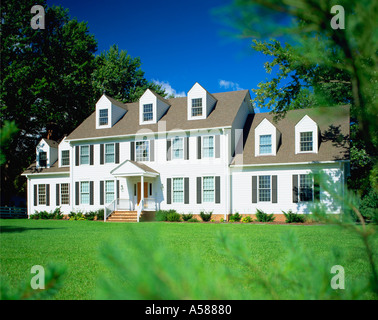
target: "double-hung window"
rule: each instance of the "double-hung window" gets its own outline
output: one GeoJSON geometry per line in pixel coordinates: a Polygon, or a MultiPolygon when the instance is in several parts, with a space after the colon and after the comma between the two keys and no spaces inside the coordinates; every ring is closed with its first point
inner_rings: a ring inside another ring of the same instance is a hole
{"type": "Polygon", "coordinates": [[[81,146],[80,149],[80,163],[81,165],[85,164],[89,164],[90,156],[90,152],[88,144],[87,146],[81,146]]]}
{"type": "Polygon", "coordinates": [[[260,135],[259,155],[260,154],[271,154],[272,152],[272,135],[260,135]]]}
{"type": "Polygon", "coordinates": [[[64,205],[69,205],[69,185],[68,183],[64,183],[60,185],[60,196],[61,204],[64,205]]]}
{"type": "Polygon", "coordinates": [[[192,117],[202,116],[202,98],[195,98],[197,99],[192,99],[192,110],[191,108],[192,113],[192,117]]]}
{"type": "Polygon", "coordinates": [[[173,178],[173,202],[176,203],[183,203],[184,201],[184,179],[182,178],[173,178]]]}
{"type": "Polygon", "coordinates": [[[70,151],[68,150],[62,150],[61,153],[61,165],[64,166],[69,166],[70,164],[70,151]]]}
{"type": "Polygon", "coordinates": [[[175,137],[172,141],[172,159],[183,159],[184,157],[184,145],[183,138],[177,137],[175,137]]]}
{"type": "Polygon", "coordinates": [[[259,201],[262,202],[269,202],[271,199],[271,176],[267,175],[263,175],[265,176],[259,176],[259,201]]]}
{"type": "Polygon", "coordinates": [[[214,202],[215,198],[215,186],[214,177],[203,177],[203,202],[214,202]]]}
{"type": "Polygon", "coordinates": [[[210,158],[214,157],[214,136],[204,136],[203,139],[203,158],[210,158]]]}
{"type": "Polygon", "coordinates": [[[105,181],[105,202],[108,203],[112,202],[113,201],[115,197],[115,194],[114,189],[115,191],[114,185],[114,181],[110,180],[112,181],[105,181]]]}
{"type": "Polygon", "coordinates": [[[38,184],[38,204],[41,205],[46,205],[46,185],[44,184],[38,184]]]}
{"type": "Polygon", "coordinates": [[[110,144],[105,144],[105,163],[114,163],[115,161],[115,147],[114,143],[110,144]]]}
{"type": "Polygon", "coordinates": [[[99,124],[100,126],[104,125],[108,125],[108,109],[100,109],[99,112],[99,124]]]}
{"type": "Polygon", "coordinates": [[[152,121],[153,119],[153,104],[144,104],[143,107],[143,121],[152,121]]]}
{"type": "Polygon", "coordinates": [[[300,132],[300,151],[303,152],[309,151],[313,151],[313,132],[311,131],[309,132],[300,132]]]}
{"type": "Polygon", "coordinates": [[[135,149],[136,147],[135,157],[136,161],[149,161],[149,141],[138,141],[137,140],[135,149]]]}
{"type": "Polygon", "coordinates": [[[87,181],[80,183],[80,203],[83,204],[89,204],[90,202],[90,183],[87,181]]]}
{"type": "Polygon", "coordinates": [[[42,167],[46,167],[47,165],[47,153],[43,151],[40,151],[39,154],[39,166],[42,167]]]}
{"type": "Polygon", "coordinates": [[[300,178],[299,183],[299,195],[300,201],[312,201],[313,199],[313,179],[311,175],[309,174],[302,174],[298,177],[300,178]]]}

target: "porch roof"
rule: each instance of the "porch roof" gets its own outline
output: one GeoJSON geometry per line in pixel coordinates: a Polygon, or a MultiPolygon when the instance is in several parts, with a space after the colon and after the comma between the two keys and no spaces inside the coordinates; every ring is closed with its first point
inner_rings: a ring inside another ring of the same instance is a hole
{"type": "Polygon", "coordinates": [[[119,177],[132,176],[142,176],[155,177],[159,175],[159,172],[158,172],[146,165],[142,163],[130,160],[126,160],[119,165],[110,172],[113,176],[119,177]]]}

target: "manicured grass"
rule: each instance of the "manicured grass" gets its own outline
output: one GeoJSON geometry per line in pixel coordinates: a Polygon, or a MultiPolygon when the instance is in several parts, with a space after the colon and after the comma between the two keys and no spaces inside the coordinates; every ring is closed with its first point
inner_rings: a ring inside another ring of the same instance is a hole
{"type": "Polygon", "coordinates": [[[348,231],[325,225],[308,225],[304,226],[282,225],[227,224],[213,223],[165,223],[161,222],[135,223],[106,223],[94,221],[25,220],[0,220],[0,274],[8,279],[14,285],[27,278],[33,265],[46,265],[51,262],[63,264],[67,267],[67,273],[63,287],[55,298],[60,299],[95,299],[99,277],[113,273],[102,262],[99,256],[100,249],[109,243],[119,243],[126,247],[135,237],[157,245],[162,244],[179,260],[191,251],[209,267],[220,265],[227,265],[237,272],[243,272],[247,269],[241,262],[224,254],[218,239],[219,232],[233,238],[240,239],[258,262],[261,270],[265,270],[272,264],[281,259],[285,251],[282,245],[281,236],[293,230],[303,246],[317,256],[325,259],[329,257],[333,247],[346,251],[347,255],[336,263],[345,266],[347,276],[356,279],[367,272],[369,267],[367,263],[362,243],[355,235],[348,231]]]}

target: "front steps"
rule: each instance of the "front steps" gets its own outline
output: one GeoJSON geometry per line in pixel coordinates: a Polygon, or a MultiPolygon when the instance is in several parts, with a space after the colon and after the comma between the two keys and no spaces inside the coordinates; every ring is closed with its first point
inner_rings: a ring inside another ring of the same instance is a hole
{"type": "Polygon", "coordinates": [[[137,222],[137,211],[115,211],[108,217],[107,221],[112,222],[137,222]]]}

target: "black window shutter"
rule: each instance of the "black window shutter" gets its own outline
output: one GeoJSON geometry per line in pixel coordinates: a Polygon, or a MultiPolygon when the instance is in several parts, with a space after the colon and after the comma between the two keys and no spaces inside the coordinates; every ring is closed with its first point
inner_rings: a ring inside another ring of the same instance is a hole
{"type": "Polygon", "coordinates": [[[46,184],[46,205],[49,206],[50,206],[50,184],[46,184]]]}
{"type": "Polygon", "coordinates": [[[172,203],[171,194],[171,178],[167,178],[167,204],[171,204],[172,203]]]}
{"type": "Polygon", "coordinates": [[[100,181],[100,205],[104,205],[104,181],[100,181]]]}
{"type": "Polygon", "coordinates": [[[189,179],[190,178],[186,177],[184,179],[184,204],[189,204],[189,179]]]}
{"type": "Polygon", "coordinates": [[[119,199],[120,197],[120,181],[118,180],[116,180],[116,199],[119,199]]]}
{"type": "Polygon", "coordinates": [[[215,158],[220,158],[220,135],[215,135],[215,158]]]}
{"type": "Polygon", "coordinates": [[[197,159],[201,159],[201,146],[202,148],[201,143],[201,138],[199,135],[197,138],[197,159]]]}
{"type": "Polygon", "coordinates": [[[92,145],[90,145],[90,165],[94,165],[94,146],[92,145]]]}
{"type": "Polygon", "coordinates": [[[56,184],[56,205],[59,206],[60,204],[60,195],[59,188],[59,184],[56,184]]]}
{"type": "Polygon", "coordinates": [[[220,197],[220,176],[216,176],[215,179],[215,203],[219,203],[221,202],[220,197]]]}
{"type": "Polygon", "coordinates": [[[314,174],[314,200],[316,201],[320,201],[320,175],[318,174],[314,174]]]}
{"type": "Polygon", "coordinates": [[[154,152],[155,154],[154,149],[154,140],[150,140],[150,161],[154,161],[154,152]]]}
{"type": "Polygon", "coordinates": [[[90,205],[94,205],[94,182],[92,181],[90,181],[90,205]]]}
{"type": "Polygon", "coordinates": [[[37,206],[38,204],[38,185],[34,185],[34,206],[37,206]]]}
{"type": "Polygon", "coordinates": [[[75,182],[75,204],[78,205],[80,204],[80,184],[79,182],[75,182]]]}
{"type": "Polygon", "coordinates": [[[120,161],[120,145],[121,144],[117,143],[115,145],[115,162],[117,165],[120,161]]]}
{"type": "Polygon", "coordinates": [[[185,160],[189,160],[189,137],[185,137],[184,140],[184,158],[185,160]]]}
{"type": "Polygon", "coordinates": [[[201,177],[197,177],[197,204],[201,204],[202,202],[202,179],[201,177]]]}
{"type": "Polygon", "coordinates": [[[75,165],[78,166],[79,166],[80,153],[79,146],[76,146],[75,149],[75,165]]]}
{"type": "Polygon", "coordinates": [[[171,159],[171,139],[167,139],[166,142],[166,155],[167,161],[170,161],[171,159]]]}
{"type": "Polygon", "coordinates": [[[132,161],[135,161],[135,141],[132,141],[130,144],[130,157],[132,161]]]}
{"type": "Polygon", "coordinates": [[[293,175],[292,177],[292,181],[293,191],[292,189],[293,195],[293,203],[298,203],[298,175],[293,175]]]}
{"type": "Polygon", "coordinates": [[[272,178],[272,203],[277,203],[277,175],[273,175],[272,178]]]}
{"type": "Polygon", "coordinates": [[[100,144],[100,163],[101,165],[104,164],[104,144],[100,144]]]}
{"type": "Polygon", "coordinates": [[[252,176],[252,203],[257,203],[257,176],[252,176]]]}

